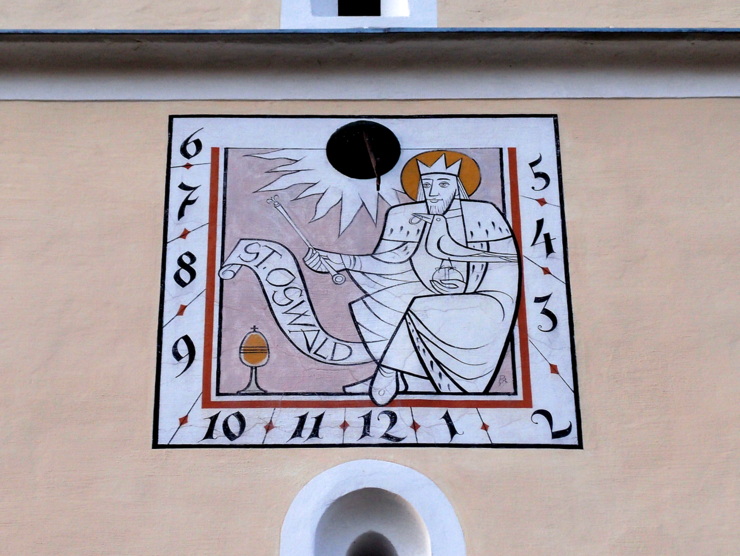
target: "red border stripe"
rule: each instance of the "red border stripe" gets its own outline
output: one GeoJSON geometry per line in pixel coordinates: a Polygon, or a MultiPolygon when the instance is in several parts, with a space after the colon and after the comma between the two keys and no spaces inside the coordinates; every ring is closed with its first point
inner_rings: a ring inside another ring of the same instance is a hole
{"type": "MultiPolygon", "coordinates": [[[[518,316],[518,329],[520,341],[520,354],[522,371],[522,386],[523,398],[521,407],[532,407],[532,400],[528,330],[524,273],[524,265],[521,265],[520,278],[520,298],[518,316]]],[[[521,226],[521,214],[518,177],[517,157],[516,148],[508,148],[508,155],[511,197],[512,227],[521,250],[523,245],[521,226]]]]}
{"type": "Polygon", "coordinates": [[[216,265],[216,246],[217,240],[218,202],[219,148],[213,147],[211,153],[210,189],[209,208],[208,249],[207,258],[205,306],[205,320],[203,362],[203,385],[202,408],[216,407],[211,397],[213,346],[213,334],[215,291],[216,265]]]}
{"type": "MultiPolygon", "coordinates": [[[[207,266],[205,324],[203,359],[203,408],[272,408],[276,407],[293,408],[325,408],[344,407],[353,408],[376,407],[370,399],[360,400],[286,400],[285,398],[273,400],[244,400],[214,401],[211,395],[214,307],[215,292],[219,178],[219,149],[215,147],[211,149],[211,176],[209,206],[209,224],[207,266]]],[[[523,398],[519,400],[454,400],[448,399],[396,400],[387,407],[438,407],[461,408],[532,408],[532,399],[528,342],[524,279],[522,273],[520,287],[521,291],[518,315],[518,325],[522,374],[522,390],[523,398]]],[[[507,148],[510,184],[513,232],[520,246],[522,245],[521,223],[516,148],[507,148]]]]}

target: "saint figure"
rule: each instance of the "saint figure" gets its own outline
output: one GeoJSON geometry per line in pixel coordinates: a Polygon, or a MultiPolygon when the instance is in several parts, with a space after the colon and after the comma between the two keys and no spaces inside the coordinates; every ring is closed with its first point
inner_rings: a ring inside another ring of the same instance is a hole
{"type": "Polygon", "coordinates": [[[438,392],[444,394],[485,393],[490,388],[503,359],[514,321],[519,292],[519,255],[512,231],[502,212],[491,202],[470,200],[469,196],[480,183],[480,173],[474,161],[465,155],[449,151],[433,151],[420,154],[411,159],[404,170],[406,192],[418,201],[393,207],[387,212],[382,235],[373,253],[358,255],[310,249],[303,260],[314,271],[325,272],[327,264],[337,271],[346,270],[365,295],[350,304],[351,313],[362,340],[377,366],[371,378],[344,388],[349,392],[366,391],[378,406],[388,405],[400,392],[438,392]],[[410,174],[419,188],[406,187],[410,174]]]}

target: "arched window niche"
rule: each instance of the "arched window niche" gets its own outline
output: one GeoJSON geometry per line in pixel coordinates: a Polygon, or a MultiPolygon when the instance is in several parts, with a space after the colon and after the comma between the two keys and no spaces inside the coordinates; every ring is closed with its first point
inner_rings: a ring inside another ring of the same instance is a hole
{"type": "Polygon", "coordinates": [[[308,556],[462,556],[466,555],[463,534],[453,508],[442,491],[427,477],[405,466],[377,460],[357,460],[329,469],[311,480],[296,496],[287,513],[282,527],[280,556],[293,556],[297,554],[308,556]]]}
{"type": "Polygon", "coordinates": [[[429,533],[425,524],[413,506],[400,496],[387,490],[378,488],[363,488],[345,494],[330,504],[319,521],[314,542],[314,556],[400,556],[404,555],[431,556],[429,533]]]}
{"type": "Polygon", "coordinates": [[[437,26],[437,0],[360,0],[353,2],[341,0],[282,0],[281,15],[281,29],[326,29],[381,28],[432,28],[437,26]]]}

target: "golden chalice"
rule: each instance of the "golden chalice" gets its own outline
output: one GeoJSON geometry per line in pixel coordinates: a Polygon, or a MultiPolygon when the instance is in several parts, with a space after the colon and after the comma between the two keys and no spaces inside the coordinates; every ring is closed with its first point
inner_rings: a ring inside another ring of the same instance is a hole
{"type": "Polygon", "coordinates": [[[265,365],[269,359],[269,347],[265,336],[260,332],[255,325],[242,341],[239,349],[240,359],[242,363],[250,368],[250,375],[248,384],[245,388],[237,392],[238,394],[257,393],[265,393],[266,391],[259,386],[258,382],[257,369],[265,365]]]}

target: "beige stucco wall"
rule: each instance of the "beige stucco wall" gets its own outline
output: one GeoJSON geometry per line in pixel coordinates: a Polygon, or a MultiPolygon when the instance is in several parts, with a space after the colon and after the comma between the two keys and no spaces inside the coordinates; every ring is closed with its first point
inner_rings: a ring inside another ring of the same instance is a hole
{"type": "Polygon", "coordinates": [[[439,25],[449,27],[596,27],[651,28],[736,27],[740,18],[740,5],[732,0],[709,0],[700,4],[687,0],[655,0],[650,2],[610,0],[518,0],[495,2],[488,0],[438,0],[439,25]]]}
{"type": "Polygon", "coordinates": [[[380,458],[405,464],[427,475],[443,489],[458,512],[471,556],[559,554],[731,554],[737,547],[738,353],[737,158],[738,100],[608,100],[393,103],[0,103],[0,256],[2,292],[0,403],[0,552],[7,554],[204,554],[276,556],[282,520],[294,496],[307,481],[330,466],[353,459],[380,458]],[[574,312],[585,451],[460,449],[151,450],[151,436],[168,114],[194,113],[378,113],[407,114],[420,113],[559,113],[574,312]]]}
{"type": "MultiPolygon", "coordinates": [[[[620,27],[658,28],[671,27],[736,27],[740,18],[740,8],[735,0],[706,0],[700,4],[689,0],[655,0],[650,2],[610,0],[517,0],[498,2],[487,0],[438,0],[438,23],[440,27],[620,27]]],[[[280,0],[225,0],[215,3],[192,0],[130,0],[126,2],[113,2],[101,0],[71,0],[64,2],[49,0],[29,0],[18,2],[3,0],[0,4],[0,29],[272,29],[280,27],[280,0]]]]}

